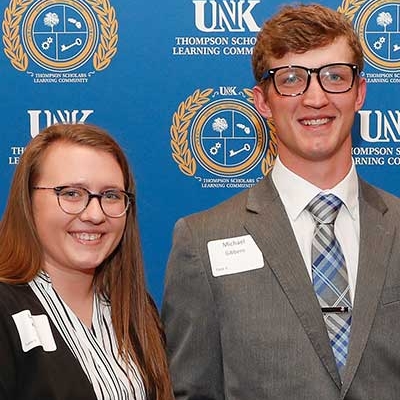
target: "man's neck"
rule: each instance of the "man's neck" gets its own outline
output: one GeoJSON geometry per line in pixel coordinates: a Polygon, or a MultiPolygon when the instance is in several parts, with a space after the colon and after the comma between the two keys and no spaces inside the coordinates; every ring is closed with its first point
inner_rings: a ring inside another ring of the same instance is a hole
{"type": "Polygon", "coordinates": [[[346,177],[352,166],[352,160],[351,155],[343,161],[343,157],[339,160],[334,159],[320,161],[314,160],[307,160],[300,158],[296,160],[292,158],[288,159],[280,155],[280,159],[283,165],[297,175],[323,190],[329,189],[334,187],[346,177]]]}

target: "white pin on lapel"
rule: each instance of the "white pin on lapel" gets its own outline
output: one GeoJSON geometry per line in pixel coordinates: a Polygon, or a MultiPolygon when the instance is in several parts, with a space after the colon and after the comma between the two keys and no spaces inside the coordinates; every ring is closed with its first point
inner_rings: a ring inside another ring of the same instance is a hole
{"type": "Polygon", "coordinates": [[[262,268],[264,265],[262,253],[252,237],[249,235],[243,235],[245,236],[234,237],[211,241],[207,243],[208,250],[213,276],[216,277],[244,272],[262,268]]]}

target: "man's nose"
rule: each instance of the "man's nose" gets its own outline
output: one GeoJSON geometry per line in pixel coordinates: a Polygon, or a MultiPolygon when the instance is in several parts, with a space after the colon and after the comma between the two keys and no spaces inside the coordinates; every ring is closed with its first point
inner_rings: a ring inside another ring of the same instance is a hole
{"type": "Polygon", "coordinates": [[[316,73],[312,73],[311,75],[309,87],[305,92],[302,97],[303,99],[303,103],[308,106],[316,108],[320,108],[326,105],[329,101],[327,94],[322,87],[319,81],[316,73]]]}

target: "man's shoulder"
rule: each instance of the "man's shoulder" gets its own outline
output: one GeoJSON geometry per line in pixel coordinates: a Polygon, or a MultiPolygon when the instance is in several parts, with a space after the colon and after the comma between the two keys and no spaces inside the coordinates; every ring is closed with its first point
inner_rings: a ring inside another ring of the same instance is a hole
{"type": "Polygon", "coordinates": [[[201,220],[211,220],[225,218],[237,218],[247,211],[248,207],[252,205],[254,198],[263,201],[264,194],[268,191],[268,179],[264,178],[252,187],[244,190],[232,196],[210,208],[196,212],[185,217],[184,219],[189,222],[193,222],[201,220]]]}
{"type": "Polygon", "coordinates": [[[361,197],[369,203],[379,208],[384,212],[388,211],[400,214],[400,198],[392,193],[388,191],[370,183],[360,178],[361,197]]]}

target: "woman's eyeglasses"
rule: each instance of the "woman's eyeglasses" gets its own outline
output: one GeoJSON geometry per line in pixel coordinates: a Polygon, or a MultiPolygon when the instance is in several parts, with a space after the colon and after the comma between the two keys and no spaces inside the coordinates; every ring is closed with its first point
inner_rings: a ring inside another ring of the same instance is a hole
{"type": "Polygon", "coordinates": [[[79,214],[85,210],[93,198],[97,199],[104,214],[109,217],[116,218],[121,217],[125,214],[134,198],[134,194],[117,189],[112,189],[106,190],[100,193],[92,193],[85,188],[74,187],[70,186],[44,187],[35,186],[33,189],[38,190],[53,190],[57,197],[58,203],[60,207],[65,213],[75,215],[79,214]]]}

